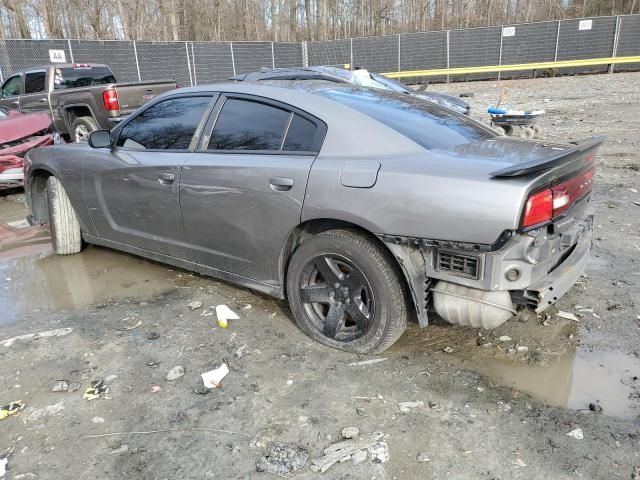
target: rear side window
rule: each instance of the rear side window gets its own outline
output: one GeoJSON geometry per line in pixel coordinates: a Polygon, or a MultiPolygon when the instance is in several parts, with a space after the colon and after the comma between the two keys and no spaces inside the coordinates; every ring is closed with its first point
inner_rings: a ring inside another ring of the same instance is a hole
{"type": "Polygon", "coordinates": [[[25,94],[41,93],[45,91],[45,85],[46,73],[43,71],[39,72],[26,73],[25,77],[25,94]]]}
{"type": "Polygon", "coordinates": [[[64,89],[85,87],[113,83],[117,82],[111,71],[106,66],[99,67],[79,65],[72,67],[55,68],[54,89],[59,90],[64,89]]]}
{"type": "Polygon", "coordinates": [[[407,137],[426,149],[446,149],[460,145],[495,137],[497,134],[481,124],[470,119],[463,115],[413,96],[400,93],[364,90],[327,90],[318,93],[321,95],[352,108],[371,117],[407,137]]]}
{"type": "Polygon", "coordinates": [[[291,114],[286,110],[254,101],[229,98],[224,103],[213,130],[208,146],[208,150],[280,150],[287,125],[291,114]]]}
{"type": "Polygon", "coordinates": [[[316,134],[316,127],[313,122],[296,114],[293,118],[289,127],[283,147],[283,151],[311,151],[315,150],[314,141],[316,134]]]}
{"type": "Polygon", "coordinates": [[[137,116],[123,127],[118,138],[116,145],[130,150],[173,150],[188,149],[197,128],[204,114],[207,110],[211,102],[211,97],[207,96],[199,97],[184,97],[165,100],[147,109],[137,116]]]}

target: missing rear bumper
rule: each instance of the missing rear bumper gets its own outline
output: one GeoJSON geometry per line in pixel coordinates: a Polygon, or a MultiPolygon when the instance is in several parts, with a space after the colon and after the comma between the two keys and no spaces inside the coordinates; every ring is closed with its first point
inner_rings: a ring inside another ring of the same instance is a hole
{"type": "Polygon", "coordinates": [[[519,292],[524,304],[539,313],[550,307],[569,290],[584,271],[588,262],[592,239],[592,231],[588,230],[580,239],[571,253],[561,264],[545,277],[532,285],[522,292],[519,292]]]}

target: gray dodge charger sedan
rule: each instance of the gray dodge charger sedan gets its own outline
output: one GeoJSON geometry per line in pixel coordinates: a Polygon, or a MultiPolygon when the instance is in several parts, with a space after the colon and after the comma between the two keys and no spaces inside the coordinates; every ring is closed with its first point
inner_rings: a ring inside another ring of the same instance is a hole
{"type": "Polygon", "coordinates": [[[586,265],[591,243],[591,217],[586,213],[594,174],[595,152],[601,137],[563,145],[506,138],[463,115],[407,95],[319,81],[276,81],[272,82],[223,84],[181,89],[160,96],[139,109],[114,130],[92,132],[89,144],[61,145],[30,151],[25,163],[25,181],[31,223],[49,225],[56,254],[77,254],[86,242],[118,249],[243,285],[289,301],[297,325],[310,336],[331,347],[358,353],[382,352],[402,335],[410,315],[424,327],[435,313],[452,323],[493,329],[526,308],[538,312],[550,306],[571,287],[586,265]]]}

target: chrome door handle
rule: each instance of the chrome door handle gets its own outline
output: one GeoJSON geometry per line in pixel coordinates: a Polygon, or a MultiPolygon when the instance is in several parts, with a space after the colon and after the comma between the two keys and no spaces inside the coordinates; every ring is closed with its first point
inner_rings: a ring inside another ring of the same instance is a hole
{"type": "Polygon", "coordinates": [[[175,179],[175,175],[170,173],[162,173],[158,174],[158,180],[160,184],[165,185],[171,185],[174,183],[175,179]]]}
{"type": "Polygon", "coordinates": [[[288,191],[293,187],[294,183],[293,179],[284,177],[271,177],[270,180],[270,186],[272,190],[277,191],[288,191]]]}
{"type": "Polygon", "coordinates": [[[45,98],[43,98],[39,100],[39,103],[47,103],[47,99],[45,98]]]}

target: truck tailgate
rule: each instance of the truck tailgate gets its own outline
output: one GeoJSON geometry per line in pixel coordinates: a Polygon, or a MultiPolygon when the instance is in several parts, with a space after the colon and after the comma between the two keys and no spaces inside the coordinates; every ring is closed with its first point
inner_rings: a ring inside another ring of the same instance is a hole
{"type": "Polygon", "coordinates": [[[125,83],[119,83],[114,86],[116,90],[120,107],[120,113],[126,115],[150,100],[167,91],[177,88],[176,81],[163,81],[159,82],[125,83]]]}

